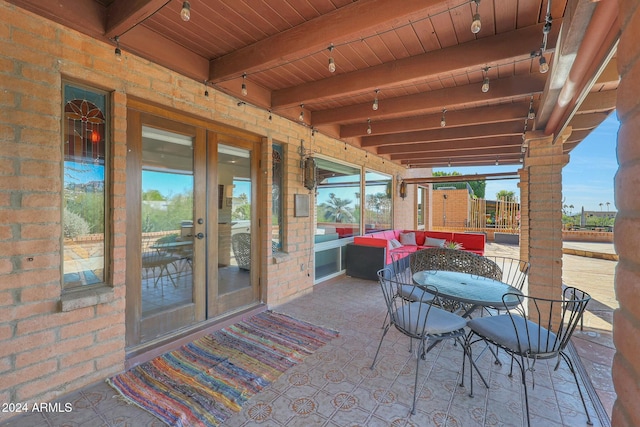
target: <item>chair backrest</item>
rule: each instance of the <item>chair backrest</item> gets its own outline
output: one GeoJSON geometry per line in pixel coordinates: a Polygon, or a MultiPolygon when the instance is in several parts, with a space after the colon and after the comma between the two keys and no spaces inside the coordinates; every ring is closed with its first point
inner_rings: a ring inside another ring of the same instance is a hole
{"type": "MultiPolygon", "coordinates": [[[[417,302],[404,298],[399,295],[399,289],[403,286],[415,286],[408,283],[396,280],[391,269],[386,268],[378,271],[377,273],[391,323],[402,333],[414,338],[425,338],[429,313],[434,305],[425,303],[417,302]]],[[[414,285],[422,290],[433,294],[437,298],[438,290],[434,286],[426,285],[414,285]]]]}
{"type": "Polygon", "coordinates": [[[412,272],[431,270],[436,270],[451,271],[467,273],[498,280],[502,279],[502,272],[497,264],[485,257],[468,251],[444,248],[428,248],[417,251],[410,256],[410,268],[412,272]]]}
{"type": "Polygon", "coordinates": [[[232,248],[238,267],[244,269],[249,269],[251,262],[250,256],[251,256],[251,233],[237,233],[232,235],[232,248]]]}
{"type": "Polygon", "coordinates": [[[391,263],[393,277],[397,280],[406,283],[413,283],[412,272],[409,267],[409,262],[412,251],[404,251],[396,249],[391,253],[392,265],[391,263]]]}
{"type": "Polygon", "coordinates": [[[503,295],[503,301],[512,303],[514,299],[519,299],[521,304],[507,312],[511,319],[515,330],[520,353],[534,357],[551,357],[563,350],[567,345],[591,298],[589,294],[574,287],[567,287],[563,292],[561,299],[551,299],[520,295],[511,293],[503,295]]]}
{"type": "Polygon", "coordinates": [[[522,290],[526,282],[531,263],[521,260],[512,258],[496,256],[487,256],[483,256],[493,262],[497,267],[501,273],[501,277],[491,277],[502,282],[506,283],[519,290],[522,290]]]}

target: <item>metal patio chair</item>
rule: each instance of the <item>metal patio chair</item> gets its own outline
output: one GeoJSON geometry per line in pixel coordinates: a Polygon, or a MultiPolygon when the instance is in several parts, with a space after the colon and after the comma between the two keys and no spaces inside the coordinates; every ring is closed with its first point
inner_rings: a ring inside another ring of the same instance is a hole
{"type": "MultiPolygon", "coordinates": [[[[514,294],[506,294],[502,300],[518,298],[521,304],[516,307],[506,310],[506,314],[481,317],[470,320],[467,325],[470,330],[465,340],[466,353],[471,363],[473,359],[471,346],[476,342],[481,341],[496,345],[508,353],[519,366],[524,390],[527,420],[527,424],[530,425],[529,407],[526,375],[528,371],[533,375],[531,379],[535,385],[535,365],[538,360],[558,358],[554,370],[558,369],[561,359],[566,362],[574,378],[587,418],[587,423],[591,425],[592,423],[577,377],[572,360],[565,350],[578,323],[581,319],[587,305],[591,298],[589,294],[574,287],[569,287],[564,290],[560,299],[539,298],[514,294]]],[[[473,378],[471,378],[470,396],[473,396],[473,378]]],[[[512,376],[513,362],[508,375],[512,376]]]]}
{"type": "MultiPolygon", "coordinates": [[[[428,340],[438,341],[446,339],[453,339],[460,343],[462,348],[467,351],[461,338],[465,333],[466,320],[455,314],[439,308],[432,304],[417,302],[399,296],[399,288],[407,284],[394,279],[390,269],[382,269],[377,273],[385,301],[389,320],[385,325],[371,368],[375,366],[383,340],[392,325],[399,331],[412,339],[418,340],[419,344],[416,355],[416,369],[414,385],[414,395],[411,413],[415,415],[415,409],[419,367],[421,359],[425,359],[427,349],[426,344],[428,340]]],[[[437,297],[438,292],[436,288],[432,286],[415,285],[416,287],[437,297]]]]}

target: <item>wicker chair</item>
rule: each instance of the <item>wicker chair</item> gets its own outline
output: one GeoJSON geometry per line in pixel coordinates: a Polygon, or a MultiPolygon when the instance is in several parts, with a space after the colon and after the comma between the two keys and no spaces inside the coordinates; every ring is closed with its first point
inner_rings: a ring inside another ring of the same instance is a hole
{"type": "Polygon", "coordinates": [[[461,272],[472,274],[498,280],[502,280],[502,272],[497,264],[488,258],[471,252],[456,249],[440,248],[427,248],[411,254],[410,259],[410,268],[413,272],[429,270],[437,270],[461,272]]]}
{"type": "Polygon", "coordinates": [[[232,236],[232,248],[237,264],[240,269],[246,270],[250,270],[251,260],[251,233],[237,233],[232,236]]]}

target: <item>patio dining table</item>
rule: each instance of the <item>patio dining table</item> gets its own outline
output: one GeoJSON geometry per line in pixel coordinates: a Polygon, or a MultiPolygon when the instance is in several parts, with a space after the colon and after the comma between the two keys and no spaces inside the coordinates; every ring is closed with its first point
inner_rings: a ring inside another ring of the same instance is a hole
{"type": "Polygon", "coordinates": [[[466,318],[478,307],[500,307],[513,308],[519,304],[519,299],[514,295],[509,295],[503,300],[505,294],[523,295],[521,291],[514,287],[500,281],[472,274],[452,271],[432,270],[414,272],[413,279],[416,284],[423,285],[431,285],[437,288],[439,297],[461,303],[466,307],[461,315],[466,318]]]}

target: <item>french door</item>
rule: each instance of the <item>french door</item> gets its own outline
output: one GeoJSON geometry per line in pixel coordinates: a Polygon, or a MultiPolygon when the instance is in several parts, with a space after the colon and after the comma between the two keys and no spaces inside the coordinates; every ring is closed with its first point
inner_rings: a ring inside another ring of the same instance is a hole
{"type": "Polygon", "coordinates": [[[256,212],[257,143],[225,135],[168,115],[163,117],[129,109],[127,137],[127,276],[126,335],[128,349],[140,347],[189,327],[259,301],[256,212]]]}

